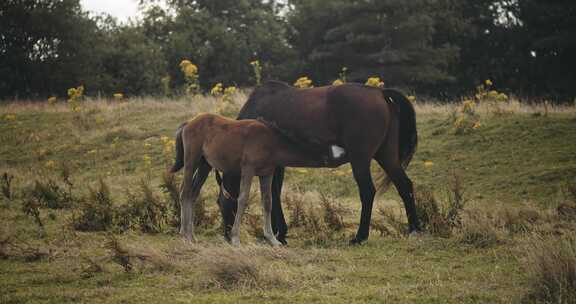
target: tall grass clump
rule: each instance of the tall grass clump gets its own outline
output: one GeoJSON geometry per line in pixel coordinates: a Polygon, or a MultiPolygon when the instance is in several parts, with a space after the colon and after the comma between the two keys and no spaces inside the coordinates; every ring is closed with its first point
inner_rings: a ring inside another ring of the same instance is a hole
{"type": "Polygon", "coordinates": [[[0,185],[4,198],[8,200],[8,201],[12,201],[13,195],[12,183],[14,179],[14,176],[6,172],[5,171],[2,175],[1,182],[0,180],[0,185]]]}
{"type": "Polygon", "coordinates": [[[524,303],[548,303],[569,304],[576,303],[576,237],[572,235],[559,238],[553,238],[545,239],[537,237],[533,238],[526,247],[525,253],[527,258],[525,267],[530,275],[531,288],[528,293],[524,298],[524,303]]]}
{"type": "Polygon", "coordinates": [[[110,229],[113,224],[115,214],[112,199],[108,185],[101,178],[96,189],[90,188],[88,198],[82,205],[72,218],[72,225],[76,230],[83,231],[104,231],[110,229]]]}
{"type": "Polygon", "coordinates": [[[287,259],[286,252],[266,246],[250,246],[239,248],[233,248],[229,246],[220,247],[212,246],[199,249],[194,259],[204,272],[205,282],[204,287],[228,290],[247,290],[251,289],[262,290],[269,288],[276,288],[287,284],[287,280],[285,274],[281,270],[287,267],[273,267],[272,264],[283,261],[287,259]]]}
{"type": "Polygon", "coordinates": [[[457,241],[462,244],[469,245],[476,248],[487,248],[495,246],[501,242],[496,225],[486,213],[479,210],[471,210],[467,212],[468,216],[466,222],[462,226],[457,237],[457,241]]]}
{"type": "Polygon", "coordinates": [[[170,224],[174,227],[179,227],[180,223],[180,210],[181,206],[180,197],[180,190],[179,183],[175,174],[167,172],[162,176],[162,182],[160,186],[161,190],[168,196],[170,203],[172,212],[170,224]]]}
{"type": "Polygon", "coordinates": [[[155,194],[147,180],[141,180],[138,186],[138,192],[127,192],[127,201],[122,207],[116,215],[116,221],[119,228],[123,230],[127,230],[132,228],[137,229],[144,233],[159,233],[164,231],[167,227],[170,220],[167,205],[155,194]]]}

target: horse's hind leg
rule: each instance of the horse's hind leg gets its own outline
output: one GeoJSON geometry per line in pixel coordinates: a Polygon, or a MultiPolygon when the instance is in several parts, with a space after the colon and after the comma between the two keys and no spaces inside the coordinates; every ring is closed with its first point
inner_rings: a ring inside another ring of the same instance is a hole
{"type": "Polygon", "coordinates": [[[272,207],[272,202],[271,191],[273,175],[260,177],[260,188],[262,205],[263,225],[263,232],[265,237],[272,246],[278,246],[283,244],[277,240],[272,229],[271,211],[272,207]]]}
{"type": "Polygon", "coordinates": [[[386,173],[396,188],[403,201],[408,220],[409,228],[409,232],[420,231],[420,224],[417,215],[415,204],[413,188],[413,184],[403,168],[397,155],[397,151],[393,150],[394,145],[384,145],[376,154],[375,159],[386,173]]]}
{"type": "Polygon", "coordinates": [[[251,173],[243,171],[240,183],[240,191],[238,199],[238,206],[236,214],[234,223],[231,230],[231,244],[235,246],[240,246],[240,238],[239,233],[243,215],[249,198],[252,179],[254,175],[251,173]]]}

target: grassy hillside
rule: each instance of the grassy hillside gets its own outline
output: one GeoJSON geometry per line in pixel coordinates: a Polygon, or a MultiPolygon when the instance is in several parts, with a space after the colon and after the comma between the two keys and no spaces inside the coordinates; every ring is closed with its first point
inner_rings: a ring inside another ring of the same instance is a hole
{"type": "MultiPolygon", "coordinates": [[[[341,303],[362,302],[423,303],[505,303],[534,300],[530,295],[539,289],[529,266],[533,258],[525,252],[537,252],[542,237],[571,234],[574,230],[574,218],[557,207],[571,201],[569,190],[576,179],[576,108],[510,107],[509,113],[493,113],[490,108],[476,109],[481,126],[463,134],[455,134],[452,116],[459,106],[417,105],[419,148],[408,171],[418,189],[429,189],[440,207],[446,207],[450,197],[450,182],[456,177],[467,202],[460,214],[461,223],[452,225],[447,236],[429,233],[416,237],[404,237],[396,222],[405,220],[394,188],[376,199],[374,217],[375,227],[368,242],[360,247],[349,247],[346,242],[353,234],[359,219],[359,202],[349,166],[333,169],[289,169],[287,177],[285,210],[292,222],[288,248],[273,249],[257,240],[259,232],[259,204],[254,200],[247,221],[243,227],[243,248],[231,248],[222,241],[215,199],[218,187],[211,177],[203,190],[207,223],[200,228],[199,243],[187,245],[176,235],[174,226],[162,219],[161,225],[146,229],[141,222],[133,220],[128,227],[115,223],[107,231],[87,232],[73,228],[90,202],[101,202],[99,179],[109,186],[112,209],[128,217],[138,212],[124,208],[135,202],[171,215],[169,195],[160,190],[164,169],[172,163],[173,155],[169,141],[178,125],[198,112],[214,110],[216,99],[199,97],[192,100],[130,100],[126,102],[95,100],[85,102],[80,113],[73,112],[64,104],[52,106],[33,103],[0,105],[0,174],[14,177],[11,183],[12,200],[2,196],[0,212],[0,303],[122,302],[127,303],[185,302],[204,303],[271,302],[341,303]],[[45,193],[54,193],[67,204],[49,208],[45,193]],[[58,191],[38,190],[37,182],[50,185],[49,179],[58,191]],[[304,218],[296,220],[298,206],[302,207],[304,218]]],[[[246,99],[239,93],[235,98],[236,104],[246,99]]],[[[375,176],[380,170],[374,165],[375,176]]]]}

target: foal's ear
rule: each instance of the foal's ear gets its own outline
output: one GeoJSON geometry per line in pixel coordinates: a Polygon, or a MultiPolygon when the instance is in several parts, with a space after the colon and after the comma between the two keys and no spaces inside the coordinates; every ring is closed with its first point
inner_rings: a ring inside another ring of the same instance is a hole
{"type": "Polygon", "coordinates": [[[215,172],[215,174],[216,180],[219,186],[221,186],[222,182],[222,179],[218,170],[214,170],[215,172]]]}

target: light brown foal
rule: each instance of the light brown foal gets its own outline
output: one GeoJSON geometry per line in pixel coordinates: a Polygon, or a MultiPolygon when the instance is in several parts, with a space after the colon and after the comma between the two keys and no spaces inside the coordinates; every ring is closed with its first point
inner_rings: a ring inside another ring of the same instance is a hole
{"type": "Polygon", "coordinates": [[[224,173],[241,176],[240,190],[238,200],[238,207],[231,233],[231,243],[236,246],[240,245],[239,231],[243,214],[247,204],[253,177],[259,175],[261,197],[263,212],[263,230],[265,238],[272,246],[281,245],[273,233],[271,223],[271,192],[272,176],[276,167],[300,167],[317,166],[318,162],[311,159],[302,151],[282,140],[276,132],[258,120],[233,120],[214,114],[204,113],[198,115],[180,127],[176,135],[176,162],[171,171],[175,172],[184,167],[184,179],[181,191],[181,224],[180,233],[188,240],[194,240],[193,221],[194,215],[193,206],[198,197],[205,179],[193,185],[193,178],[202,157],[215,169],[224,173]]]}

